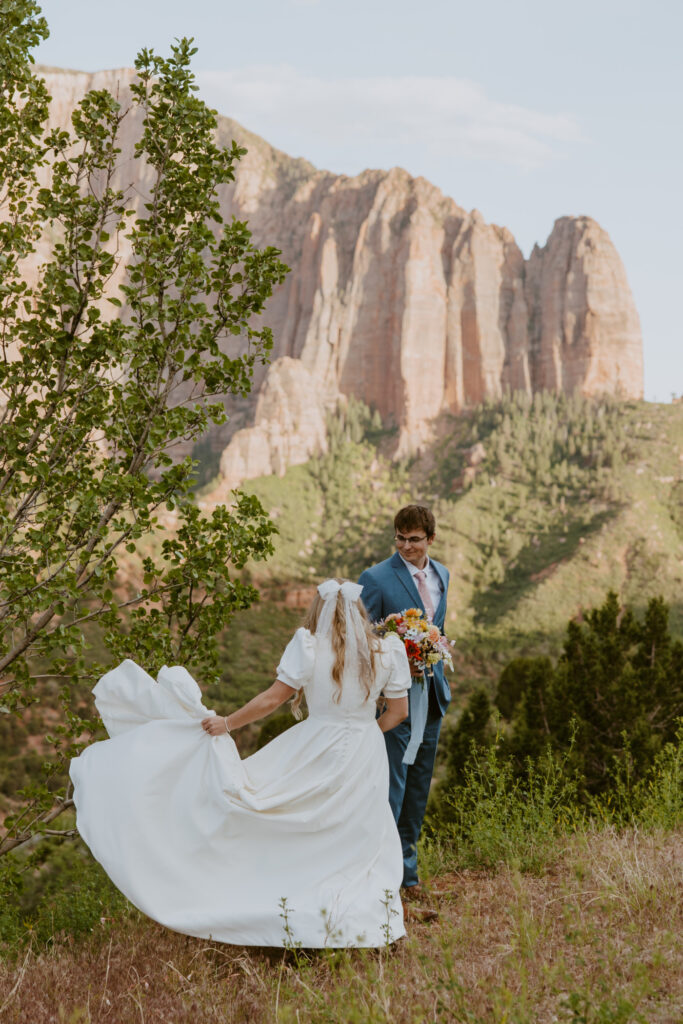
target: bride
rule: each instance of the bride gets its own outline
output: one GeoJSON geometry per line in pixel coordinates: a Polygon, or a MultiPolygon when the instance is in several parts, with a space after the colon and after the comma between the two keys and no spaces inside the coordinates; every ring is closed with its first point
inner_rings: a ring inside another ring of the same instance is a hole
{"type": "Polygon", "coordinates": [[[95,703],[111,738],[92,745],[70,764],[79,833],[120,890],[145,914],[175,931],[234,944],[273,946],[379,946],[405,935],[399,891],[403,870],[401,845],[388,800],[388,763],[383,735],[407,716],[410,669],[402,642],[394,634],[381,640],[374,635],[360,600],[361,585],[332,579],[320,585],[305,620],[284,651],[274,684],[235,713],[222,717],[202,706],[200,688],[183,667],[162,668],[156,681],[129,659],[103,677],[94,688],[95,703]],[[291,698],[296,717],[303,692],[310,714],[243,762],[229,733],[264,716],[291,698]],[[383,693],[387,710],[376,720],[376,701],[383,693]]]}

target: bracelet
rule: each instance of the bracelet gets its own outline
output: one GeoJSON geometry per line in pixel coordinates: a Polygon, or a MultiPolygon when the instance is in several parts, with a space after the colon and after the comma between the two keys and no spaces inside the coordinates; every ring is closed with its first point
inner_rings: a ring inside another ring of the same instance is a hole
{"type": "Polygon", "coordinates": [[[227,716],[223,716],[224,724],[225,722],[226,732],[228,734],[230,734],[230,729],[228,725],[227,718],[227,716]]]}

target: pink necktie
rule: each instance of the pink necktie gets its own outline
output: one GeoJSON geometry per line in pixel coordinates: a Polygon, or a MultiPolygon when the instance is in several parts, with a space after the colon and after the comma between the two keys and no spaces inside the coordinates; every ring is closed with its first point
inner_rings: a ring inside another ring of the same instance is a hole
{"type": "Polygon", "coordinates": [[[426,573],[420,570],[415,573],[417,581],[417,588],[423,603],[428,619],[433,622],[434,614],[434,606],[426,582],[426,573]]]}

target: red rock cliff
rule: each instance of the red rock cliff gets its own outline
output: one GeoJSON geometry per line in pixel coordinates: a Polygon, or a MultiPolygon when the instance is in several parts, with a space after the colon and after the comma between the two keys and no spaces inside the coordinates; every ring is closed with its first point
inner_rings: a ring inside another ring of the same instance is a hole
{"type": "MultiPolygon", "coordinates": [[[[558,219],[544,248],[536,247],[526,262],[509,230],[486,223],[477,211],[468,213],[423,178],[413,178],[403,170],[367,171],[353,178],[335,175],[283,154],[227,118],[220,118],[218,136],[226,143],[233,137],[249,149],[237,170],[236,180],[222,195],[222,213],[248,219],[257,244],[277,245],[293,271],[269,303],[266,319],[274,331],[273,365],[256,382],[252,404],[232,421],[250,432],[235,434],[222,458],[223,493],[242,479],[300,462],[325,445],[324,410],[342,394],[361,398],[399,428],[397,451],[413,452],[434,436],[438,417],[514,389],[547,389],[640,398],[643,392],[642,345],[639,320],[621,261],[605,230],[588,217],[558,219]]],[[[132,71],[89,74],[42,69],[54,98],[51,120],[63,124],[85,88],[118,88],[125,103],[132,71]]],[[[125,120],[120,184],[135,173],[138,192],[144,194],[146,172],[130,159],[137,126],[135,119],[125,120]]]]}

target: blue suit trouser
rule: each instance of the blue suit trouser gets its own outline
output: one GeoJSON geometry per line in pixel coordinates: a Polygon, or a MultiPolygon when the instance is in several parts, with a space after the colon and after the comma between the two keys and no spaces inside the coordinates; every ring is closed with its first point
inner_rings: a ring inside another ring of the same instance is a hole
{"type": "Polygon", "coordinates": [[[407,887],[418,884],[417,859],[417,845],[427,804],[441,725],[442,716],[430,699],[430,708],[422,742],[413,765],[403,764],[402,759],[410,738],[411,729],[410,721],[406,720],[384,735],[388,755],[390,778],[389,802],[396,821],[403,849],[404,869],[403,885],[407,887]]]}

